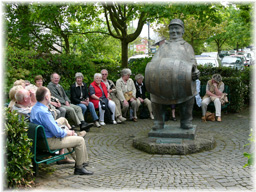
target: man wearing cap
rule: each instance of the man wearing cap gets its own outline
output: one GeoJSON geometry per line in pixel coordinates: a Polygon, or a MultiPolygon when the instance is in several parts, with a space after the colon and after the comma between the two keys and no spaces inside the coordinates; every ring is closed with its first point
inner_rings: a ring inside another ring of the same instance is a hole
{"type": "Polygon", "coordinates": [[[93,123],[87,123],[84,121],[84,117],[82,111],[82,110],[80,107],[73,104],[70,104],[70,101],[64,90],[64,88],[59,84],[60,78],[60,77],[57,73],[53,73],[51,76],[51,81],[47,86],[53,96],[59,99],[60,104],[61,102],[61,107],[65,108],[68,116],[69,117],[75,122],[75,124],[80,126],[80,130],[82,131],[84,130],[88,132],[93,125],[93,123]]]}
{"type": "Polygon", "coordinates": [[[166,40],[164,44],[160,46],[160,47],[151,60],[147,65],[145,72],[145,82],[147,89],[150,94],[154,116],[155,117],[153,129],[154,130],[164,129],[164,123],[166,107],[171,104],[180,104],[180,129],[191,129],[195,127],[192,124],[192,114],[194,102],[194,98],[196,94],[196,81],[199,77],[200,72],[197,68],[194,51],[191,45],[185,41],[182,37],[184,33],[184,23],[179,19],[172,19],[169,25],[170,40],[166,40]]]}
{"type": "Polygon", "coordinates": [[[212,101],[214,102],[215,109],[215,113],[218,122],[221,122],[221,103],[220,99],[223,93],[224,89],[224,83],[222,82],[222,78],[220,74],[215,74],[211,77],[213,78],[207,82],[206,88],[206,92],[205,96],[204,96],[201,104],[202,112],[202,120],[205,121],[206,121],[206,117],[205,116],[207,109],[208,104],[212,101]]]}
{"type": "Polygon", "coordinates": [[[71,85],[70,90],[71,98],[71,103],[72,103],[80,107],[81,107],[83,115],[85,115],[85,113],[87,110],[88,107],[90,112],[96,127],[100,127],[100,125],[98,121],[99,119],[95,111],[95,109],[93,103],[89,101],[89,97],[86,83],[83,82],[84,77],[82,73],[81,72],[77,72],[75,75],[75,79],[76,81],[75,83],[71,85]]]}

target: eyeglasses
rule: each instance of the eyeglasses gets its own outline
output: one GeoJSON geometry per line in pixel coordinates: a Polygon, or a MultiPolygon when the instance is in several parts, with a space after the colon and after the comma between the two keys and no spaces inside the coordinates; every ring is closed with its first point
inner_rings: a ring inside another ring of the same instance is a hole
{"type": "Polygon", "coordinates": [[[101,74],[104,75],[108,75],[106,74],[101,74]]]}

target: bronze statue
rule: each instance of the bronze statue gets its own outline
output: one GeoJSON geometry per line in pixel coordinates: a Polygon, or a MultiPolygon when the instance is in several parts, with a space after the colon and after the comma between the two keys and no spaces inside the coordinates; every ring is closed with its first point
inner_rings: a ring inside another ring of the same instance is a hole
{"type": "Polygon", "coordinates": [[[196,94],[196,79],[198,79],[200,73],[197,68],[194,51],[191,45],[185,41],[182,37],[184,33],[184,23],[179,19],[173,19],[169,25],[170,40],[168,40],[160,47],[146,67],[145,72],[145,82],[147,89],[150,93],[153,111],[155,117],[153,129],[154,130],[164,129],[165,110],[166,106],[172,104],[180,104],[180,127],[183,129],[189,129],[193,128],[192,121],[192,113],[194,102],[194,97],[196,94]]]}

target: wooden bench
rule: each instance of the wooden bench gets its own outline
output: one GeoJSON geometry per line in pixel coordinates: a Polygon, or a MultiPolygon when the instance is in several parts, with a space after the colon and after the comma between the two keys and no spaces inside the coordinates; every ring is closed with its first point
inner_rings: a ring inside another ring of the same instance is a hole
{"type": "MultiPolygon", "coordinates": [[[[230,86],[226,85],[225,84],[223,93],[227,93],[228,95],[227,94],[228,100],[229,102],[224,104],[224,105],[221,106],[221,110],[225,111],[227,114],[228,105],[230,105],[230,92],[229,87],[230,86]]],[[[201,85],[200,90],[200,95],[203,99],[203,97],[206,93],[206,85],[201,85]]],[[[213,113],[215,110],[214,103],[212,102],[210,102],[207,109],[210,109],[213,113]]]]}
{"type": "Polygon", "coordinates": [[[38,174],[38,164],[43,163],[48,164],[53,163],[60,160],[64,159],[66,154],[67,155],[70,154],[74,152],[74,149],[70,152],[65,153],[61,155],[55,153],[61,149],[51,150],[49,147],[45,133],[44,127],[40,125],[39,125],[29,122],[28,125],[28,137],[33,140],[33,144],[31,148],[31,150],[33,154],[33,168],[35,176],[39,175],[38,174]]]}

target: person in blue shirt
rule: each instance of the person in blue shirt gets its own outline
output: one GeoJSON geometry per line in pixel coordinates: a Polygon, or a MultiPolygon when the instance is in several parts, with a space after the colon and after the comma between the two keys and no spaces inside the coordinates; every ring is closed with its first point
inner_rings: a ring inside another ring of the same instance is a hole
{"type": "Polygon", "coordinates": [[[48,110],[48,106],[51,101],[51,94],[48,88],[44,87],[37,88],[36,95],[37,103],[33,107],[31,111],[30,118],[30,122],[41,125],[45,128],[45,132],[50,149],[73,148],[75,149],[76,158],[76,162],[74,174],[77,175],[92,175],[93,173],[85,168],[88,164],[88,156],[86,147],[85,142],[83,138],[75,135],[75,130],[65,130],[58,126],[52,115],[48,110]]]}

